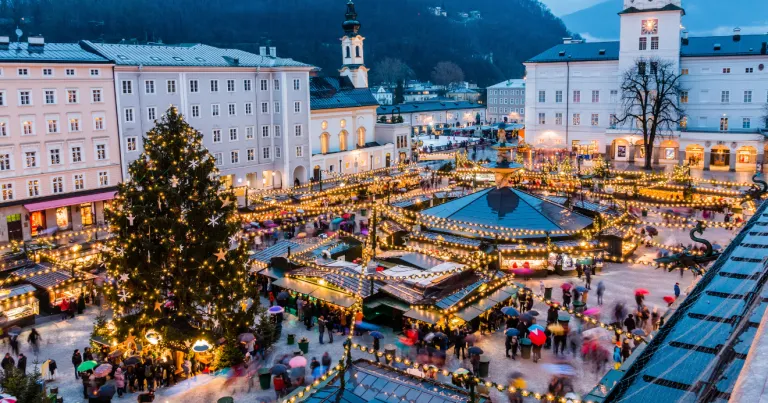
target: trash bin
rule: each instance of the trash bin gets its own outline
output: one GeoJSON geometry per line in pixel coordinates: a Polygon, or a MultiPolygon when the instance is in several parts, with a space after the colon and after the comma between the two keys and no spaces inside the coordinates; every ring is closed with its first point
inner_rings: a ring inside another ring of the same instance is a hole
{"type": "Polygon", "coordinates": [[[234,403],[234,399],[231,397],[222,397],[217,400],[217,403],[234,403]]]}
{"type": "Polygon", "coordinates": [[[648,211],[646,209],[642,209],[642,212],[641,210],[642,217],[647,217],[648,215],[648,211]]]}
{"type": "Polygon", "coordinates": [[[299,341],[298,345],[300,350],[305,354],[309,353],[308,352],[309,345],[309,341],[307,340],[303,340],[305,341],[299,341]]]}
{"type": "Polygon", "coordinates": [[[530,359],[531,357],[532,344],[531,340],[527,338],[524,338],[520,340],[521,357],[524,359],[530,359]]]}
{"type": "Polygon", "coordinates": [[[258,374],[260,386],[262,390],[266,390],[270,389],[271,379],[271,374],[270,369],[266,368],[261,368],[258,370],[258,374]]]}
{"type": "Polygon", "coordinates": [[[579,313],[583,313],[585,311],[586,305],[583,301],[574,301],[573,303],[574,311],[579,313]]]}
{"type": "Polygon", "coordinates": [[[547,300],[551,300],[552,298],[552,292],[553,288],[551,287],[545,287],[544,296],[545,299],[547,300]]]}
{"type": "Polygon", "coordinates": [[[397,351],[396,350],[396,346],[392,344],[388,344],[384,346],[384,351],[385,357],[387,364],[391,364],[391,363],[396,355],[397,351]],[[388,359],[386,359],[386,355],[390,355],[392,357],[388,359]]]}
{"type": "Polygon", "coordinates": [[[287,345],[293,345],[295,342],[295,335],[293,334],[288,334],[287,337],[287,345]]]}
{"type": "Polygon", "coordinates": [[[489,373],[490,357],[484,354],[480,356],[479,369],[479,377],[483,378],[488,377],[489,373]]]}

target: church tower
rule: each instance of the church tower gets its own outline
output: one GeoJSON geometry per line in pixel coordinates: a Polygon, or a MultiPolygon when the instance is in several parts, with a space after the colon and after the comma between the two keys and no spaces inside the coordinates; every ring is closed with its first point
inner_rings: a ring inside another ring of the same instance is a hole
{"type": "Polygon", "coordinates": [[[680,0],[624,0],[624,10],[619,13],[621,21],[620,50],[619,67],[622,72],[635,65],[638,59],[664,59],[672,62],[675,66],[679,66],[680,48],[680,39],[682,16],[685,14],[680,0]]]}
{"type": "Polygon", "coordinates": [[[365,38],[360,35],[359,32],[361,25],[357,18],[354,1],[348,0],[345,16],[345,21],[341,24],[345,35],[341,38],[342,58],[343,62],[342,67],[339,71],[341,76],[349,77],[353,84],[357,88],[368,88],[368,70],[364,64],[363,42],[365,38]]]}

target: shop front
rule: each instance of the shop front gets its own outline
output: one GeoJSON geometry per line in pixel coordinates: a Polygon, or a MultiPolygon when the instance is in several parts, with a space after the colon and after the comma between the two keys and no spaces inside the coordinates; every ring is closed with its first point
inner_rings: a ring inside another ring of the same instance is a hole
{"type": "Polygon", "coordinates": [[[35,321],[35,317],[39,312],[39,302],[35,295],[36,288],[32,286],[24,284],[11,287],[0,288],[0,328],[5,329],[14,326],[25,326],[34,325],[35,321]]]}
{"type": "Polygon", "coordinates": [[[88,274],[82,273],[73,278],[70,271],[56,268],[46,263],[42,263],[34,266],[21,269],[12,273],[12,275],[23,280],[28,283],[36,289],[36,295],[40,302],[40,308],[44,311],[50,313],[60,313],[63,306],[67,306],[73,302],[76,302],[80,295],[88,292],[92,289],[93,285],[94,276],[88,274]]]}

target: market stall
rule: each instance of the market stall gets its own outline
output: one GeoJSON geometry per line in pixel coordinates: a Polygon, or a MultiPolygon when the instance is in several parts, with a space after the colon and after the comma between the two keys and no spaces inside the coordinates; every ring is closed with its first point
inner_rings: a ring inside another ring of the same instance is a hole
{"type": "Polygon", "coordinates": [[[65,299],[70,303],[72,300],[76,301],[80,295],[88,292],[92,289],[95,276],[85,273],[78,273],[76,277],[72,277],[71,271],[64,269],[56,268],[51,265],[44,263],[15,271],[12,275],[32,285],[36,290],[36,295],[40,302],[40,308],[44,311],[50,313],[57,313],[61,312],[61,305],[65,299]]]}
{"type": "Polygon", "coordinates": [[[34,296],[35,288],[30,285],[24,284],[10,287],[0,288],[0,327],[5,328],[13,326],[28,326],[35,324],[35,317],[39,312],[39,300],[34,296]]]}

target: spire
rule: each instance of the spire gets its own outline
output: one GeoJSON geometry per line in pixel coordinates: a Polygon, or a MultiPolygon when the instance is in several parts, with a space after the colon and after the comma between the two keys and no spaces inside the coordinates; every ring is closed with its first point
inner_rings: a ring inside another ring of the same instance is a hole
{"type": "Polygon", "coordinates": [[[361,25],[357,18],[357,14],[355,9],[355,5],[353,1],[349,0],[347,4],[347,9],[345,15],[345,20],[342,25],[343,30],[347,36],[357,36],[361,25]]]}

